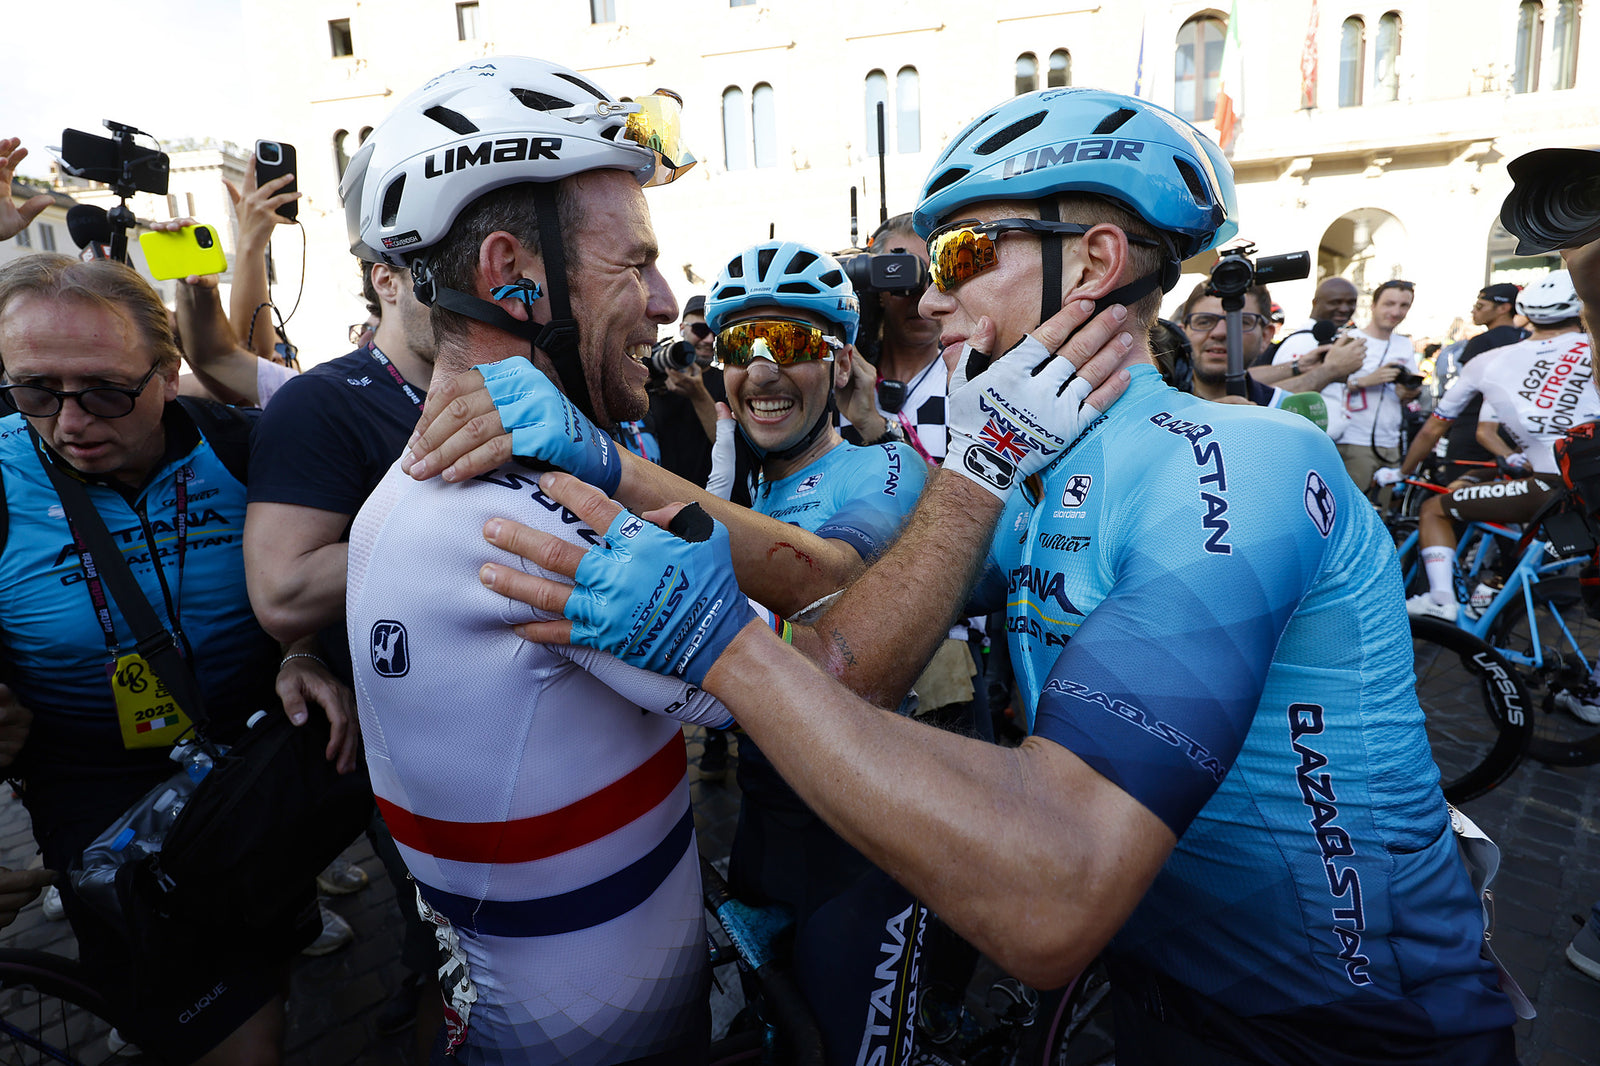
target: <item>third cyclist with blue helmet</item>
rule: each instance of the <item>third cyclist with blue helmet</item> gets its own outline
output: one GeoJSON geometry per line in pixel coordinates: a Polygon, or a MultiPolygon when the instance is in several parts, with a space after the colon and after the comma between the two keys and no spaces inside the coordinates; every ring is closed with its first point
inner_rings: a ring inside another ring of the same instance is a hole
{"type": "MultiPolygon", "coordinates": [[[[753,452],[759,472],[752,508],[828,540],[843,541],[869,560],[886,548],[917,499],[928,469],[910,446],[895,442],[864,448],[845,443],[834,427],[833,388],[849,381],[860,314],[857,297],[835,259],[801,243],[769,240],[730,259],[711,289],[706,308],[741,446],[753,452]]],[[[737,769],[742,802],[729,868],[729,882],[744,900],[786,903],[796,911],[795,964],[799,987],[819,1024],[829,1061],[843,1066],[881,1049],[886,1061],[902,1061],[910,1035],[922,911],[910,895],[843,841],[796,796],[755,743],[741,736],[737,769]],[[897,944],[887,961],[881,943],[897,944]],[[904,931],[896,941],[888,929],[904,931]]]]}
{"type": "MultiPolygon", "coordinates": [[[[522,629],[524,637],[601,646],[640,666],[676,672],[717,695],[815,813],[1010,973],[1041,986],[1063,983],[1099,953],[1111,971],[1118,1063],[1427,1063],[1452,1066],[1514,1063],[1513,1008],[1484,944],[1484,913],[1459,854],[1418,708],[1397,564],[1385,531],[1324,433],[1295,414],[1201,401],[1163,385],[1147,348],[1160,291],[1176,283],[1180,262],[1234,235],[1233,174],[1217,147],[1172,113],[1137,98],[1087,89],[1054,89],[1011,98],[962,129],[933,165],[914,219],[930,243],[932,281],[921,308],[964,353],[950,395],[950,448],[897,541],[816,621],[813,639],[777,640],[731,593],[740,530],[689,541],[639,522],[591,489],[552,474],[543,486],[608,536],[611,549],[566,547],[506,524],[492,540],[577,579],[573,589],[506,566],[484,569],[493,588],[569,618],[522,629]],[[1016,750],[984,745],[881,710],[849,691],[903,692],[960,612],[1003,609],[1030,737],[1016,750]],[[670,574],[683,594],[664,608],[651,593],[670,574]]],[[[533,431],[517,419],[518,446],[597,482],[604,478],[553,429],[533,431]]],[[[455,428],[430,425],[421,452],[455,428]]]]}

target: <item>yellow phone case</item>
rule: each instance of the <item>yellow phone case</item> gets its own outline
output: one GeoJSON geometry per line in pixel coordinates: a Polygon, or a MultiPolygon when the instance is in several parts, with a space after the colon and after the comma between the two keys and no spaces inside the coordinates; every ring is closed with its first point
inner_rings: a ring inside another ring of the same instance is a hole
{"type": "Polygon", "coordinates": [[[176,232],[151,231],[139,235],[139,243],[152,277],[163,280],[199,275],[219,274],[227,270],[227,262],[216,231],[211,225],[193,225],[176,232]]]}

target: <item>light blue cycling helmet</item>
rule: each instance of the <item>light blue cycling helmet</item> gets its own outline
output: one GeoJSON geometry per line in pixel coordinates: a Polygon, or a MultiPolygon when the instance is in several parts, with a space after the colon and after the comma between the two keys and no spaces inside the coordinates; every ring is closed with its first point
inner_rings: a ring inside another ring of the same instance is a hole
{"type": "Polygon", "coordinates": [[[854,344],[860,320],[860,303],[840,264],[832,256],[802,243],[790,241],[769,241],[749,248],[728,262],[712,286],[705,307],[706,322],[714,332],[719,332],[726,317],[745,308],[762,307],[792,308],[810,311],[841,328],[847,344],[854,344]]]}
{"type": "Polygon", "coordinates": [[[1175,114],[1137,97],[1087,88],[1057,88],[1023,94],[992,109],[957,134],[932,166],[913,220],[916,233],[924,238],[964,206],[987,200],[1033,200],[1064,193],[1094,193],[1123,205],[1169,239],[1173,254],[1181,261],[1220,244],[1237,235],[1237,210],[1231,166],[1218,146],[1175,114]]]}

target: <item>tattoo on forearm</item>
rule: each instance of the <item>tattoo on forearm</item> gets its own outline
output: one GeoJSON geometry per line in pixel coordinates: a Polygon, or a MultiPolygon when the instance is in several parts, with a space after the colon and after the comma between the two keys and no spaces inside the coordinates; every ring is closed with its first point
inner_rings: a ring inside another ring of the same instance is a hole
{"type": "Polygon", "coordinates": [[[840,668],[853,668],[858,665],[858,661],[845,636],[837,627],[832,627],[829,632],[830,644],[834,653],[831,657],[840,668]]]}

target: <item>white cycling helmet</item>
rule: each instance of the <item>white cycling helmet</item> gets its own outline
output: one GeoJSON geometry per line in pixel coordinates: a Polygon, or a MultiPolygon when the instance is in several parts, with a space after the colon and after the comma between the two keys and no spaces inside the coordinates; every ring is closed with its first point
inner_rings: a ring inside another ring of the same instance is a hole
{"type": "Polygon", "coordinates": [[[1581,316],[1583,306],[1576,293],[1569,271],[1562,269],[1552,271],[1540,280],[1524,288],[1519,294],[1516,301],[1517,311],[1536,325],[1550,325],[1581,316]]]}
{"type": "Polygon", "coordinates": [[[677,142],[677,97],[657,94],[626,104],[568,68],[541,59],[497,55],[440,74],[406,97],[370,135],[347,167],[340,185],[351,249],[359,258],[399,265],[440,240],[466,205],[495,189],[522,182],[552,183],[571,175],[599,168],[631,171],[642,185],[665,184],[689,168],[694,161],[677,142]]]}

